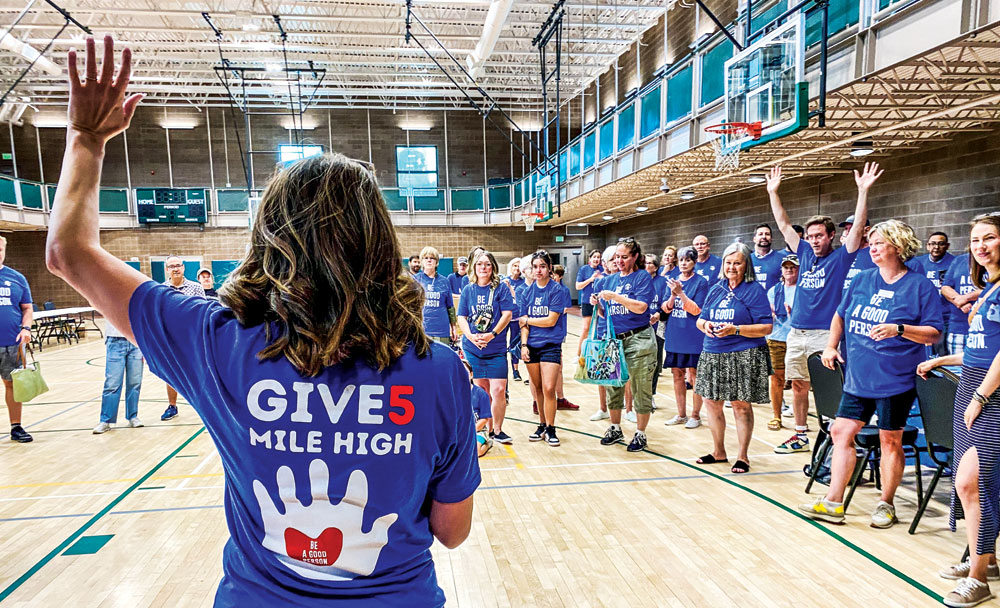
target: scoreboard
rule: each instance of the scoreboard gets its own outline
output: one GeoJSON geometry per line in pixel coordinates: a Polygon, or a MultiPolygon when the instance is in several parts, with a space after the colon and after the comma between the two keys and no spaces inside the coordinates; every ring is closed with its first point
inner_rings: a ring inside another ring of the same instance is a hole
{"type": "Polygon", "coordinates": [[[174,224],[194,223],[203,224],[207,222],[207,189],[184,189],[154,188],[152,189],[136,189],[136,198],[137,214],[139,223],[151,223],[174,224]]]}

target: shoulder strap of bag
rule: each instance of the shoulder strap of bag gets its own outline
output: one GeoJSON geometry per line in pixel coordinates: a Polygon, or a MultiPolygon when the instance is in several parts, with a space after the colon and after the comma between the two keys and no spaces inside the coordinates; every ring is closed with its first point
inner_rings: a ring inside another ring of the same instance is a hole
{"type": "Polygon", "coordinates": [[[606,339],[614,339],[616,336],[613,323],[612,316],[610,309],[610,303],[604,299],[600,300],[603,304],[605,308],[605,315],[607,319],[607,328],[606,339]]]}
{"type": "Polygon", "coordinates": [[[996,291],[999,286],[1000,288],[1000,282],[998,282],[984,295],[979,298],[974,306],[970,311],[969,315],[968,320],[970,324],[978,312],[983,303],[996,291]]]}

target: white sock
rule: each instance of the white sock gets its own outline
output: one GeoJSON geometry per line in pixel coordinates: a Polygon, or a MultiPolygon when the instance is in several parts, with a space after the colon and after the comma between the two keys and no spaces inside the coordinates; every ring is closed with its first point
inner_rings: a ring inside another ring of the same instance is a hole
{"type": "Polygon", "coordinates": [[[644,431],[637,430],[636,433],[636,435],[640,437],[645,438],[646,436],[644,431]]]}
{"type": "Polygon", "coordinates": [[[618,424],[611,424],[611,429],[616,431],[620,428],[618,424]]]}

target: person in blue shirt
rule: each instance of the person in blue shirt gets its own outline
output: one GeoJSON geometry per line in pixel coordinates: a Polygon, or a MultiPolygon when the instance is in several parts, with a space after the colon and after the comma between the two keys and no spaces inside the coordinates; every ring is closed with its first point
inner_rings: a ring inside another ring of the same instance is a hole
{"type": "Polygon", "coordinates": [[[710,253],[710,240],[704,235],[698,235],[693,240],[692,245],[698,253],[698,258],[695,268],[695,272],[700,275],[711,283],[715,281],[721,272],[722,260],[717,256],[710,253]]]}
{"type": "Polygon", "coordinates": [[[111,36],[104,39],[106,61],[98,77],[94,40],[86,40],[86,82],[78,75],[75,51],[69,51],[69,98],[67,143],[45,250],[48,269],[71,285],[141,350],[153,373],[176,386],[189,399],[219,451],[225,477],[225,514],[230,537],[223,552],[223,576],[215,598],[215,606],[323,606],[328,605],[443,606],[446,598],[437,583],[430,546],[435,538],[452,548],[464,541],[472,525],[473,494],[480,482],[468,376],[458,356],[425,336],[420,315],[423,291],[403,267],[398,238],[374,175],[358,162],[331,153],[303,159],[278,172],[266,188],[250,234],[247,254],[219,292],[222,303],[185,295],[150,280],[102,248],[99,232],[98,194],[106,142],[127,128],[141,95],[126,96],[130,70],[130,52],[122,53],[120,70],[115,76],[111,36]],[[358,252],[365,252],[365,264],[353,264],[358,252]]]}
{"type": "Polygon", "coordinates": [[[661,264],[659,274],[667,278],[676,279],[680,272],[678,265],[678,248],[672,245],[668,245],[664,249],[661,259],[661,264]]]}
{"type": "MultiPolygon", "coordinates": [[[[954,260],[955,256],[947,252],[950,246],[947,234],[938,230],[930,235],[926,243],[927,254],[916,257],[907,264],[911,269],[922,274],[934,283],[940,293],[944,283],[944,279],[954,260]]],[[[950,354],[947,349],[948,341],[950,315],[946,312],[944,316],[945,325],[942,340],[928,349],[928,358],[950,354]]],[[[940,302],[945,312],[950,307],[950,303],[942,294],[940,302]]]]}
{"type": "Polygon", "coordinates": [[[766,177],[771,209],[777,225],[787,244],[799,258],[800,268],[794,305],[790,314],[790,330],[786,344],[785,376],[792,384],[795,434],[775,448],[776,453],[806,452],[810,450],[807,421],[809,405],[809,375],[807,361],[810,354],[824,349],[828,340],[831,320],[842,297],[843,282],[862,242],[862,228],[867,222],[868,194],[871,187],[882,174],[877,163],[866,163],[862,172],[854,171],[858,197],[853,217],[857,219],[840,248],[833,249],[837,228],[830,217],[818,215],[810,217],[805,224],[805,239],[798,236],[778,195],[782,177],[781,166],[775,166],[766,177]]]}
{"type": "Polygon", "coordinates": [[[947,343],[948,353],[954,355],[962,355],[969,326],[968,316],[974,304],[981,294],[981,290],[973,284],[970,269],[970,253],[964,253],[956,257],[945,276],[941,289],[942,297],[949,303],[946,307],[946,319],[948,330],[947,343]]]}
{"type": "Polygon", "coordinates": [[[731,468],[731,473],[740,474],[750,471],[748,449],[752,435],[754,418],[751,404],[768,402],[768,378],[771,368],[765,336],[772,331],[772,318],[766,292],[755,279],[750,250],[744,243],[735,242],[724,250],[721,275],[708,291],[696,326],[704,333],[702,353],[698,363],[695,392],[703,397],[713,438],[713,451],[698,459],[698,464],[728,463],[725,442],[726,421],[722,406],[725,401],[731,402],[736,425],[739,448],[738,458],[731,468]]]}
{"type": "MultiPolygon", "coordinates": [[[[558,287],[564,291],[565,300],[568,304],[559,318],[559,322],[562,327],[562,331],[568,333],[568,318],[569,310],[572,306],[572,296],[569,288],[564,285],[563,281],[565,274],[565,268],[561,265],[557,264],[552,266],[552,277],[558,287]]],[[[556,396],[557,410],[579,411],[580,407],[566,399],[564,392],[564,387],[563,374],[560,372],[557,377],[556,386],[556,396]]],[[[528,265],[530,268],[530,260],[528,265]]]]}
{"type": "Polygon", "coordinates": [[[769,430],[780,431],[782,427],[782,414],[785,382],[785,366],[786,342],[790,327],[789,319],[794,300],[799,271],[798,255],[789,253],[784,256],[781,267],[781,280],[768,290],[768,300],[771,307],[773,322],[772,332],[766,337],[773,372],[769,379],[769,392],[772,409],[772,418],[767,425],[769,430]]]}
{"type": "Polygon", "coordinates": [[[462,346],[465,359],[473,368],[475,383],[489,392],[492,400],[493,412],[491,431],[495,440],[500,443],[509,444],[513,442],[512,438],[502,430],[506,409],[506,392],[508,375],[507,360],[507,338],[508,326],[517,308],[509,286],[500,282],[499,267],[493,254],[480,249],[472,259],[475,282],[467,284],[462,292],[457,312],[457,322],[463,333],[462,346]]]}
{"type": "Polygon", "coordinates": [[[0,372],[5,390],[5,397],[11,429],[9,435],[11,440],[20,443],[30,443],[34,438],[22,427],[22,403],[14,400],[12,372],[23,367],[23,350],[29,346],[31,339],[31,328],[33,320],[33,309],[31,291],[26,278],[19,272],[5,265],[7,240],[0,235],[0,372]]]}
{"type": "Polygon", "coordinates": [[[844,493],[856,464],[855,436],[877,413],[880,445],[881,498],[871,515],[871,527],[888,528],[898,521],[893,502],[904,468],[902,434],[911,408],[916,398],[915,369],[924,359],[924,346],[939,339],[943,323],[934,285],[923,276],[908,269],[905,264],[920,247],[911,227],[897,219],[875,224],[869,235],[871,256],[879,268],[865,271],[855,277],[840,304],[831,324],[830,338],[822,356],[823,365],[832,370],[845,358],[849,360],[840,405],[830,433],[834,448],[831,463],[831,477],[827,495],[799,508],[816,519],[839,523],[844,521],[844,493]],[[846,336],[844,358],[838,349],[842,335],[846,336]]]}
{"type": "Polygon", "coordinates": [[[454,306],[457,307],[459,298],[462,290],[469,280],[468,273],[468,258],[463,256],[456,259],[456,269],[448,278],[449,285],[452,293],[454,306]]]}
{"type": "Polygon", "coordinates": [[[421,259],[419,255],[411,255],[408,260],[408,266],[410,274],[414,277],[421,272],[421,259]]]}
{"type": "MultiPolygon", "coordinates": [[[[510,287],[512,294],[516,294],[519,289],[525,285],[524,273],[520,272],[521,264],[521,258],[514,258],[507,263],[508,275],[502,278],[502,282],[506,283],[510,287]]],[[[514,381],[522,381],[519,371],[518,364],[520,357],[520,331],[510,331],[508,335],[508,349],[512,371],[512,376],[514,381]]]]}
{"type": "MultiPolygon", "coordinates": [[[[591,296],[591,304],[597,305],[599,300],[603,300],[602,305],[598,310],[601,315],[610,314],[616,337],[623,341],[626,362],[630,378],[626,386],[631,386],[637,431],[626,449],[631,452],[644,450],[648,443],[645,431],[652,411],[652,376],[656,358],[656,339],[649,321],[649,305],[653,298],[652,281],[648,273],[638,266],[642,259],[641,245],[633,237],[622,237],[616,246],[614,257],[619,271],[602,279],[599,292],[591,296]]],[[[606,388],[611,424],[601,440],[601,445],[610,445],[624,441],[624,435],[620,426],[625,399],[626,387],[610,387],[606,388]]]]}
{"type": "Polygon", "coordinates": [[[602,259],[602,251],[595,249],[588,254],[588,263],[580,267],[577,274],[575,285],[577,290],[583,324],[577,346],[577,356],[580,356],[583,341],[589,333],[594,309],[590,302],[590,297],[593,293],[595,282],[604,276],[601,263],[602,259]]]}
{"type": "Polygon", "coordinates": [[[565,325],[561,322],[565,310],[572,305],[568,291],[551,277],[552,265],[550,255],[542,249],[531,256],[530,271],[535,281],[525,289],[523,300],[519,301],[519,325],[521,337],[521,357],[525,363],[540,404],[538,411],[540,423],[537,428],[528,438],[532,441],[545,440],[551,447],[560,445],[554,424],[557,408],[556,384],[562,372],[562,346],[567,334],[565,325]]]}
{"type": "MultiPolygon", "coordinates": [[[[600,284],[608,277],[615,273],[617,269],[617,264],[614,258],[616,246],[612,245],[605,248],[602,254],[602,277],[593,282],[594,289],[592,295],[600,292],[600,284]]],[[[610,416],[607,405],[607,392],[604,386],[598,386],[599,408],[589,417],[590,421],[608,420],[610,416]]],[[[605,315],[595,314],[592,321],[596,339],[602,339],[605,335],[607,325],[605,315]]],[[[595,300],[592,296],[588,303],[596,310],[597,305],[595,300]]],[[[629,395],[626,395],[626,402],[629,402],[629,395]]],[[[583,364],[582,357],[579,364],[583,364]]]]}
{"type": "MultiPolygon", "coordinates": [[[[842,291],[846,294],[851,282],[856,275],[865,270],[873,269],[877,267],[872,260],[869,250],[868,235],[871,228],[871,224],[870,219],[866,219],[861,235],[861,241],[858,250],[843,282],[842,291]]],[[[845,245],[852,231],[854,222],[854,215],[850,215],[845,220],[838,224],[841,231],[840,240],[841,245],[845,245]]]]}
{"type": "Polygon", "coordinates": [[[769,224],[763,223],[756,226],[753,239],[754,247],[752,254],[752,262],[757,280],[766,291],[781,281],[783,255],[772,250],[772,232],[769,224]]]}
{"type": "Polygon", "coordinates": [[[668,298],[669,291],[666,277],[659,274],[659,267],[657,257],[653,254],[647,254],[645,258],[645,269],[651,276],[654,297],[650,304],[650,324],[654,329],[654,333],[657,344],[657,359],[652,378],[652,389],[653,409],[656,410],[655,399],[659,377],[663,368],[663,357],[665,338],[663,333],[659,331],[661,324],[661,318],[665,317],[661,310],[662,303],[668,298]]]}
{"type": "Polygon", "coordinates": [[[428,246],[423,249],[420,254],[422,271],[416,275],[415,279],[424,289],[425,297],[423,309],[423,323],[426,334],[434,341],[450,346],[455,337],[454,324],[453,320],[455,316],[452,298],[450,294],[450,286],[446,278],[437,273],[440,256],[436,249],[428,246]]]}
{"type": "Polygon", "coordinates": [[[668,293],[660,307],[667,319],[664,335],[665,354],[662,367],[671,369],[677,414],[664,423],[668,426],[682,424],[690,430],[701,426],[702,396],[693,392],[693,411],[688,417],[686,397],[688,377],[696,378],[696,370],[702,349],[703,336],[696,324],[709,289],[709,282],[694,272],[697,254],[693,247],[682,247],[677,253],[677,263],[679,271],[677,278],[667,278],[668,293]]]}
{"type": "Polygon", "coordinates": [[[953,458],[953,490],[951,500],[950,527],[955,532],[957,520],[965,518],[970,559],[940,571],[941,577],[958,580],[957,587],[943,598],[948,606],[973,606],[993,597],[987,581],[996,579],[998,572],[995,543],[1000,530],[1000,407],[1000,271],[1000,213],[994,212],[973,217],[970,236],[969,272],[973,286],[982,292],[969,311],[969,328],[962,355],[953,354],[921,363],[916,372],[922,376],[938,366],[962,364],[961,374],[955,397],[953,420],[954,445],[953,458]]]}

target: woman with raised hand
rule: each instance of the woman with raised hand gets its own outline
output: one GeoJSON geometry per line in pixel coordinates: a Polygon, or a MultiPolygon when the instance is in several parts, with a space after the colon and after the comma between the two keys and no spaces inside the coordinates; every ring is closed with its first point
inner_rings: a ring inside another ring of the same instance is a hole
{"type": "Polygon", "coordinates": [[[664,340],[665,353],[663,367],[671,370],[677,410],[677,414],[663,423],[668,426],[683,424],[688,430],[701,426],[702,397],[695,391],[692,396],[693,408],[690,418],[687,413],[687,374],[695,376],[703,344],[703,335],[696,324],[709,289],[709,283],[694,271],[698,251],[688,245],[677,252],[679,274],[676,279],[667,278],[669,292],[661,307],[667,319],[664,340]]]}
{"type": "Polygon", "coordinates": [[[817,519],[838,523],[844,522],[844,494],[856,464],[855,437],[877,412],[880,448],[881,496],[871,516],[871,527],[888,528],[897,522],[893,500],[904,470],[903,430],[916,397],[914,370],[925,358],[925,346],[938,341],[943,326],[941,305],[936,287],[924,275],[909,270],[905,264],[922,246],[909,225],[897,220],[889,220],[875,225],[869,233],[870,255],[877,268],[861,271],[854,277],[833,318],[827,345],[822,355],[823,364],[831,369],[848,358],[842,397],[831,432],[833,447],[830,484],[826,496],[800,506],[800,510],[817,519]],[[838,350],[843,335],[846,353],[838,350]]]}
{"type": "Polygon", "coordinates": [[[697,369],[695,392],[703,397],[708,414],[714,445],[712,452],[698,459],[699,464],[728,462],[724,440],[726,426],[723,403],[730,400],[735,419],[739,446],[738,458],[731,468],[732,473],[741,474],[750,471],[748,452],[754,420],[751,404],[768,402],[768,377],[772,372],[765,337],[772,329],[771,311],[763,287],[756,281],[749,248],[741,243],[733,243],[724,250],[719,280],[709,289],[697,325],[705,335],[697,369]]]}
{"type": "Polygon", "coordinates": [[[965,519],[970,559],[940,571],[941,577],[959,580],[956,588],[944,597],[947,606],[973,606],[994,597],[986,581],[1000,579],[1000,569],[997,565],[995,544],[1000,528],[1000,393],[1000,303],[1000,212],[976,216],[971,223],[969,266],[974,287],[983,291],[969,313],[969,329],[962,354],[937,358],[921,364],[917,370],[922,376],[937,366],[962,364],[961,376],[954,405],[953,427],[954,435],[954,489],[952,495],[950,525],[954,532],[957,519],[965,519]]]}
{"type": "Polygon", "coordinates": [[[472,494],[480,483],[468,375],[455,353],[425,337],[421,321],[423,289],[403,270],[401,248],[374,175],[365,166],[336,154],[303,159],[278,172],[265,189],[252,229],[247,254],[219,291],[221,302],[189,297],[153,282],[102,248],[99,233],[98,195],[106,143],[127,128],[140,96],[126,97],[131,55],[126,48],[115,78],[112,37],[104,39],[104,61],[98,72],[93,39],[86,40],[86,79],[78,78],[76,52],[69,51],[69,106],[66,148],[46,245],[47,268],[68,283],[141,350],[152,371],[184,394],[200,415],[219,452],[225,474],[225,514],[230,537],[223,554],[223,577],[214,600],[217,606],[303,606],[334,602],[376,601],[386,605],[444,605],[444,594],[437,584],[430,548],[433,538],[452,548],[466,539],[471,526],[472,494]],[[366,253],[366,264],[355,265],[357,251],[366,253]]]}

